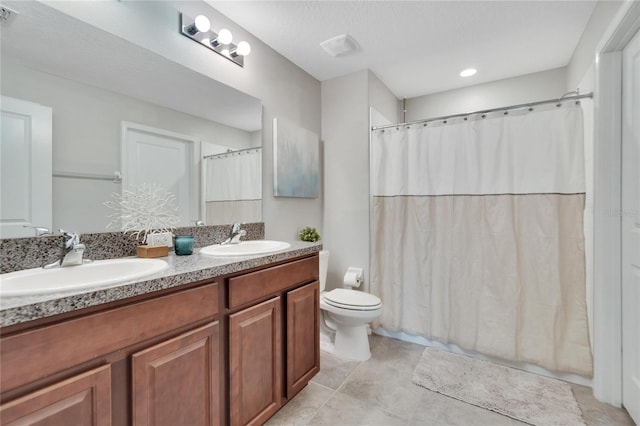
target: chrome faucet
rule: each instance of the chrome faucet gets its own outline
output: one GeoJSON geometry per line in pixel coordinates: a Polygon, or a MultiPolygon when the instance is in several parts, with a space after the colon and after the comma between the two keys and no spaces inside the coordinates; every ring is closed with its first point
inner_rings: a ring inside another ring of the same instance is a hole
{"type": "Polygon", "coordinates": [[[236,244],[240,243],[240,238],[247,235],[246,230],[241,229],[242,223],[237,222],[232,224],[230,231],[229,236],[225,241],[221,243],[221,245],[232,244],[236,244]]]}
{"type": "Polygon", "coordinates": [[[27,225],[23,225],[23,228],[29,228],[34,229],[36,236],[36,237],[40,237],[48,235],[52,235],[52,234],[51,230],[45,227],[33,226],[27,225]]]}
{"type": "Polygon", "coordinates": [[[61,252],[59,260],[53,263],[43,266],[43,268],[57,267],[63,267],[75,265],[80,265],[91,261],[83,258],[84,252],[86,250],[86,246],[80,243],[80,235],[76,233],[70,233],[60,229],[59,232],[62,233],[65,239],[61,252]]]}

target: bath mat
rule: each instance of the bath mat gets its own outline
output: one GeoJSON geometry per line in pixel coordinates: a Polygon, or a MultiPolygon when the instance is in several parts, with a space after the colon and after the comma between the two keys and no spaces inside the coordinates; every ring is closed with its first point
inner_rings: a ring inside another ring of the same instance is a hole
{"type": "Polygon", "coordinates": [[[413,374],[412,383],[445,395],[510,417],[537,426],[562,426],[585,425],[580,410],[572,392],[570,385],[564,382],[515,369],[490,362],[433,348],[426,348],[413,374]]]}

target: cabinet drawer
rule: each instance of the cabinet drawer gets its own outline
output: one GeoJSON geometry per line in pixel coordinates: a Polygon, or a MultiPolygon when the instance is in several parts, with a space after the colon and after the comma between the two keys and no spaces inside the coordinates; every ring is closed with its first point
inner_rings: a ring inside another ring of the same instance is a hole
{"type": "Polygon", "coordinates": [[[204,286],[74,319],[0,339],[0,356],[2,360],[2,374],[0,378],[0,390],[3,392],[31,382],[143,341],[213,316],[218,312],[218,284],[210,284],[204,286]]]}
{"type": "Polygon", "coordinates": [[[293,286],[318,279],[318,255],[308,258],[236,277],[229,279],[228,306],[230,309],[255,301],[293,286]]]}

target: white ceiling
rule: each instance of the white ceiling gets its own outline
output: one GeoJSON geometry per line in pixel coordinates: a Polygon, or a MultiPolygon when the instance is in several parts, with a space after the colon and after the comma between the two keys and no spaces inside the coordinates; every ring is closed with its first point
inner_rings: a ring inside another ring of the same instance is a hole
{"type": "Polygon", "coordinates": [[[225,1],[209,0],[208,3],[316,78],[322,81],[364,69],[371,69],[397,97],[408,98],[441,91],[561,67],[567,65],[595,6],[595,1],[289,1],[225,1]],[[362,50],[347,56],[331,58],[319,45],[322,41],[344,33],[354,36],[362,50]],[[475,67],[479,72],[473,77],[463,79],[457,74],[466,67],[475,67]]]}

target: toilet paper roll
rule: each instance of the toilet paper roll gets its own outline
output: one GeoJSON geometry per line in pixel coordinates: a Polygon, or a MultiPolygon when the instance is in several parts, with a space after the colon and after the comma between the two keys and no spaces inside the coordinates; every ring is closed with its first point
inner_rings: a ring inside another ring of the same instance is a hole
{"type": "Polygon", "coordinates": [[[345,287],[358,287],[362,281],[362,271],[357,268],[349,268],[344,276],[343,282],[345,287]]]}

